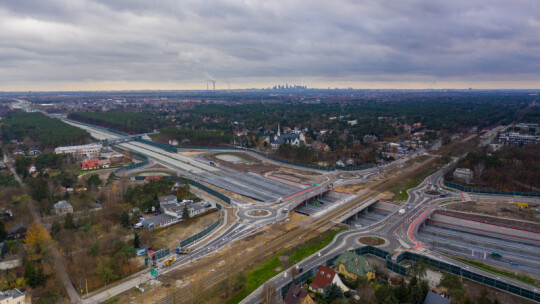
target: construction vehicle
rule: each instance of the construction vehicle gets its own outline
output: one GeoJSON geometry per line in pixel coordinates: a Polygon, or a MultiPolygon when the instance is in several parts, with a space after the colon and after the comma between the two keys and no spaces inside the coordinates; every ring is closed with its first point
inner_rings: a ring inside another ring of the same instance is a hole
{"type": "Polygon", "coordinates": [[[175,249],[176,254],[188,254],[190,251],[190,249],[186,247],[176,247],[176,251],[175,249]]]}
{"type": "Polygon", "coordinates": [[[164,265],[164,266],[168,266],[166,267],[170,266],[175,262],[176,258],[174,257],[172,257],[172,258],[166,261],[164,265]]]}

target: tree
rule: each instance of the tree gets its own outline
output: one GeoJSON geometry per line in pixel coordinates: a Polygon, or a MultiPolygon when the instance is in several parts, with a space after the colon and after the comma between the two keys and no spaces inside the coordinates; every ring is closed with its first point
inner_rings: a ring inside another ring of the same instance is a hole
{"type": "Polygon", "coordinates": [[[344,298],[344,296],[343,292],[340,287],[337,284],[333,283],[329,285],[324,289],[324,300],[329,303],[335,300],[344,298]]]}
{"type": "Polygon", "coordinates": [[[123,211],[120,215],[120,223],[123,228],[128,229],[130,228],[130,220],[129,215],[127,211],[123,211]]]}
{"type": "Polygon", "coordinates": [[[96,240],[96,241],[92,247],[90,249],[90,253],[94,258],[98,256],[100,249],[100,245],[99,240],[96,240]]]}
{"type": "Polygon", "coordinates": [[[136,233],[134,233],[133,247],[135,248],[139,248],[140,246],[140,238],[138,234],[136,233]]]}
{"type": "Polygon", "coordinates": [[[2,249],[0,254],[3,259],[8,252],[9,252],[10,248],[10,242],[6,241],[3,244],[2,249]]]}
{"type": "Polygon", "coordinates": [[[278,297],[276,288],[274,284],[270,282],[268,282],[264,284],[263,289],[261,295],[261,303],[266,304],[274,304],[278,301],[277,300],[278,297]]]}
{"type": "Polygon", "coordinates": [[[96,189],[97,187],[102,185],[102,181],[99,176],[98,174],[93,174],[87,179],[86,183],[88,188],[92,189],[96,189]]]}
{"type": "Polygon", "coordinates": [[[182,219],[185,220],[189,220],[190,218],[189,211],[186,205],[184,205],[184,208],[182,214],[182,219]]]}
{"type": "Polygon", "coordinates": [[[54,238],[57,234],[62,228],[59,222],[55,220],[56,221],[53,221],[50,232],[52,238],[54,238]]]}
{"type": "Polygon", "coordinates": [[[118,275],[115,274],[112,267],[112,259],[108,257],[103,257],[105,258],[100,259],[98,263],[98,265],[96,269],[96,275],[104,282],[105,286],[110,282],[118,278],[118,275]]]}
{"type": "Polygon", "coordinates": [[[415,277],[419,279],[423,278],[426,274],[427,270],[427,264],[425,260],[421,259],[417,261],[409,268],[409,276],[415,277]]]}
{"type": "Polygon", "coordinates": [[[380,304],[391,304],[398,303],[398,301],[395,296],[393,292],[392,288],[387,285],[381,285],[375,292],[375,298],[377,299],[377,303],[380,304]]]}
{"type": "Polygon", "coordinates": [[[443,287],[448,288],[448,294],[452,299],[456,301],[462,298],[465,293],[465,290],[463,289],[463,285],[460,278],[456,275],[448,273],[443,273],[442,277],[440,281],[439,286],[443,287]]]}
{"type": "Polygon", "coordinates": [[[106,185],[110,185],[115,179],[116,181],[116,176],[114,172],[114,171],[110,173],[107,178],[106,185]]]}
{"type": "Polygon", "coordinates": [[[489,297],[489,294],[486,288],[484,287],[481,292],[478,298],[476,298],[476,303],[479,304],[490,304],[492,303],[489,297]]]}
{"type": "Polygon", "coordinates": [[[0,223],[0,242],[4,242],[6,240],[7,236],[7,230],[6,232],[4,224],[1,220],[0,223]]]}
{"type": "Polygon", "coordinates": [[[409,294],[409,290],[405,280],[401,279],[395,290],[395,295],[399,303],[406,303],[408,302],[409,294]]]}
{"type": "Polygon", "coordinates": [[[29,252],[34,253],[41,253],[45,249],[47,244],[51,239],[51,238],[47,230],[43,226],[43,225],[35,221],[30,227],[27,232],[25,239],[25,244],[29,247],[29,252]]]}
{"type": "Polygon", "coordinates": [[[133,247],[126,244],[126,245],[121,248],[115,255],[115,257],[123,262],[122,265],[128,264],[130,273],[131,275],[131,267],[129,264],[129,260],[134,257],[136,256],[136,252],[134,248],[133,247]]]}
{"type": "Polygon", "coordinates": [[[76,227],[73,219],[73,215],[71,213],[67,213],[64,219],[64,228],[67,229],[74,229],[76,227]]]}
{"type": "Polygon", "coordinates": [[[44,274],[42,269],[40,268],[36,270],[33,262],[28,261],[26,264],[24,272],[24,277],[28,285],[33,288],[44,285],[46,281],[46,278],[44,274]]]}

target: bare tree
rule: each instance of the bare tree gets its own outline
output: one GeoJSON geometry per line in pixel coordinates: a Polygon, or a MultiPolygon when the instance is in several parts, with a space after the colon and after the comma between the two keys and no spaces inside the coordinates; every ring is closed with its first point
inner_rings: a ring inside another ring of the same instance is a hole
{"type": "Polygon", "coordinates": [[[278,299],[277,291],[275,286],[272,282],[268,282],[263,285],[263,289],[261,293],[261,303],[264,304],[273,304],[277,303],[277,297],[278,299]]]}

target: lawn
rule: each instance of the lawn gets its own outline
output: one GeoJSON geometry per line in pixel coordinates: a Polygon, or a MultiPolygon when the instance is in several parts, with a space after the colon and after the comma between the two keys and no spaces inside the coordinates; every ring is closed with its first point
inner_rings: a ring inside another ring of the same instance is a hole
{"type": "Polygon", "coordinates": [[[434,168],[428,168],[421,171],[421,172],[414,176],[406,179],[398,185],[391,191],[395,193],[393,200],[395,201],[399,201],[401,200],[406,201],[409,196],[407,190],[415,188],[423,182],[425,178],[434,173],[437,170],[434,168]]]}
{"type": "MultiPolygon", "coordinates": [[[[278,257],[286,253],[286,251],[282,251],[250,270],[247,275],[247,280],[246,289],[237,294],[226,302],[228,304],[233,304],[238,303],[256,289],[267,281],[281,272],[283,270],[275,270],[280,268],[283,266],[278,257]]],[[[293,251],[289,256],[288,263],[291,265],[295,264],[315,253],[329,244],[333,239],[335,235],[344,230],[345,229],[340,229],[326,232],[305,242],[303,246],[293,251]]]]}
{"type": "Polygon", "coordinates": [[[508,271],[497,269],[483,263],[466,259],[454,257],[454,259],[455,259],[464,263],[483,270],[489,272],[501,275],[506,277],[515,279],[525,283],[540,287],[540,285],[536,280],[532,279],[527,276],[523,275],[517,275],[517,276],[513,273],[508,271]]]}
{"type": "Polygon", "coordinates": [[[304,243],[304,246],[296,250],[289,255],[288,261],[289,265],[293,265],[317,252],[325,247],[333,240],[334,236],[346,229],[339,229],[341,230],[328,231],[321,235],[313,238],[304,243]]]}

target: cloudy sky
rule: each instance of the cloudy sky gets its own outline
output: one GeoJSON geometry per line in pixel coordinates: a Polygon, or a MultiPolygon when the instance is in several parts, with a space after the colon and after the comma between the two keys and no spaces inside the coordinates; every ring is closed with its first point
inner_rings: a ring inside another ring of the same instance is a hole
{"type": "Polygon", "coordinates": [[[266,87],[279,83],[304,84],[311,87],[399,88],[540,88],[540,0],[398,0],[282,0],[202,0],[0,0],[0,90],[90,90],[115,89],[204,89],[208,80],[215,79],[217,88],[237,88],[266,87]]]}

